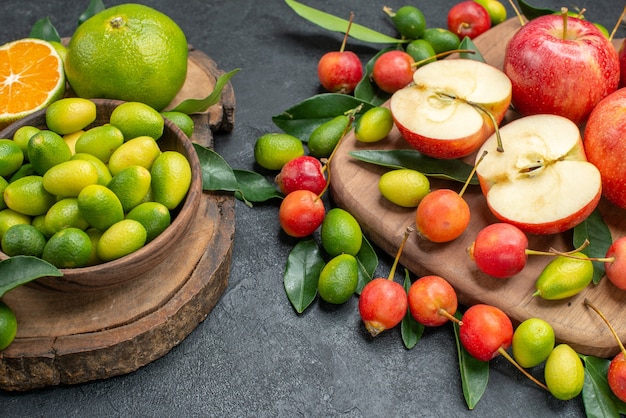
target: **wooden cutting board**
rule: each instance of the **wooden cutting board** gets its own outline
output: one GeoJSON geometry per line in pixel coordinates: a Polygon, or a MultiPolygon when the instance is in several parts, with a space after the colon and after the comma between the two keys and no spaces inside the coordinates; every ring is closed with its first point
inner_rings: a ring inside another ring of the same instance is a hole
{"type": "MultiPolygon", "coordinates": [[[[456,289],[460,302],[465,305],[485,303],[502,308],[516,324],[530,317],[540,317],[552,325],[559,341],[568,343],[580,353],[605,357],[612,356],[618,352],[617,343],[597,314],[584,306],[583,301],[586,297],[602,310],[616,328],[621,340],[626,342],[626,321],[622,321],[626,300],[626,292],[618,290],[605,278],[596,286],[592,285],[576,296],[560,301],[548,301],[532,296],[536,279],[551,257],[531,256],[525,269],[514,277],[504,280],[492,278],[479,271],[466,252],[478,231],[488,224],[497,221],[486,206],[485,200],[478,186],[471,186],[464,195],[471,208],[471,222],[465,233],[455,241],[443,244],[432,243],[420,238],[416,233],[412,234],[403,250],[400,263],[416,275],[437,274],[447,279],[456,289]]],[[[336,203],[353,214],[360,223],[367,237],[390,255],[395,256],[405,230],[415,222],[415,210],[401,208],[385,200],[378,190],[378,179],[387,169],[358,161],[347,154],[351,151],[366,149],[410,149],[395,127],[387,138],[375,144],[364,144],[356,141],[352,131],[343,139],[331,163],[331,193],[336,203]]],[[[518,19],[510,19],[477,38],[473,41],[489,64],[502,68],[505,45],[521,25],[518,19]]],[[[603,200],[600,205],[600,209],[611,230],[614,239],[626,234],[626,212],[603,200]]],[[[529,248],[547,251],[550,247],[571,250],[572,237],[570,231],[559,235],[543,236],[529,236],[529,248]]],[[[431,178],[431,189],[452,188],[459,191],[462,184],[431,178]]]]}
{"type": "MultiPolygon", "coordinates": [[[[127,283],[112,289],[89,292],[69,293],[43,289],[37,286],[21,286],[7,293],[2,300],[14,310],[18,323],[18,333],[12,344],[0,354],[0,390],[21,391],[48,386],[79,383],[129,373],[164,355],[180,342],[208,316],[226,288],[230,271],[235,222],[233,196],[204,192],[196,215],[183,239],[167,257],[150,271],[127,283]]],[[[225,88],[220,102],[201,114],[193,115],[195,127],[191,140],[211,148],[215,131],[231,131],[234,125],[235,96],[229,83],[225,88]]],[[[187,98],[204,98],[212,91],[217,77],[223,73],[207,55],[190,47],[187,81],[172,104],[187,98]]]]}

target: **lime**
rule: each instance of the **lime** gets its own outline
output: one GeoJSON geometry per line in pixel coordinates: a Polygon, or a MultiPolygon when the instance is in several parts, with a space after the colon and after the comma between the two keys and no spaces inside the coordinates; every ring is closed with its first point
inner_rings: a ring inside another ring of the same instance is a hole
{"type": "Polygon", "coordinates": [[[120,258],[133,252],[144,246],[147,238],[147,232],[141,223],[132,219],[125,219],[114,224],[103,233],[98,241],[97,252],[99,258],[105,262],[120,258]]]}
{"type": "Polygon", "coordinates": [[[21,178],[28,176],[34,175],[38,175],[35,170],[32,164],[30,163],[24,163],[9,179],[9,183],[12,183],[21,178]]]}
{"type": "Polygon", "coordinates": [[[382,174],[379,180],[378,187],[383,197],[393,203],[403,207],[417,207],[419,203],[430,191],[430,181],[426,176],[417,170],[407,169],[395,169],[382,174]]]}
{"type": "Polygon", "coordinates": [[[255,143],[254,150],[254,156],[257,163],[262,167],[269,170],[280,170],[284,164],[291,160],[300,156],[304,155],[304,147],[300,139],[288,134],[280,133],[267,133],[258,138],[255,143]]]}
{"type": "Polygon", "coordinates": [[[91,243],[91,253],[86,265],[91,266],[96,265],[102,263],[102,261],[99,257],[97,253],[97,246],[101,236],[102,236],[103,232],[95,228],[90,228],[86,230],[86,232],[90,239],[91,243]]]}
{"type": "Polygon", "coordinates": [[[0,139],[0,177],[8,177],[20,168],[24,160],[24,154],[18,143],[9,139],[0,139]]]}
{"type": "Polygon", "coordinates": [[[421,38],[431,45],[436,54],[447,52],[453,50],[458,49],[460,42],[459,36],[445,28],[426,28],[421,38]]]}
{"type": "Polygon", "coordinates": [[[4,302],[0,301],[0,352],[7,348],[13,341],[16,335],[17,331],[17,320],[15,315],[11,309],[4,302]]]}
{"type": "Polygon", "coordinates": [[[412,41],[408,44],[406,48],[406,52],[413,58],[416,64],[416,69],[423,65],[431,62],[436,61],[435,55],[436,55],[435,51],[430,43],[423,39],[417,39],[412,41]]]}
{"type": "Polygon", "coordinates": [[[39,215],[31,218],[31,225],[33,226],[43,234],[47,238],[48,238],[53,234],[49,234],[45,227],[45,215],[39,215]]]}
{"type": "Polygon", "coordinates": [[[25,125],[18,128],[13,135],[13,139],[19,146],[22,150],[26,161],[28,157],[27,152],[28,142],[32,136],[40,131],[40,129],[34,126],[29,125],[25,125]]]}
{"type": "Polygon", "coordinates": [[[75,145],[79,138],[84,132],[83,130],[79,130],[68,134],[63,135],[63,138],[66,143],[70,149],[70,150],[73,156],[74,155],[76,151],[75,150],[75,145]]]}
{"type": "Polygon", "coordinates": [[[112,178],[112,176],[108,168],[104,162],[98,158],[90,154],[84,153],[77,153],[72,156],[72,160],[82,160],[87,161],[93,164],[96,170],[98,179],[96,184],[100,184],[106,186],[112,178]]]}
{"type": "Polygon", "coordinates": [[[138,165],[150,170],[155,160],[161,153],[160,149],[155,140],[148,136],[141,136],[127,141],[115,150],[111,156],[108,166],[110,173],[114,176],[127,167],[138,165]]]}
{"type": "Polygon", "coordinates": [[[154,201],[161,203],[171,210],[177,207],[184,199],[190,187],[192,176],[191,167],[186,157],[181,153],[174,151],[165,151],[155,160],[150,172],[152,179],[151,190],[154,201]]]}
{"type": "Polygon", "coordinates": [[[46,234],[50,236],[59,231],[66,228],[72,227],[84,230],[88,228],[89,224],[82,215],[82,214],[78,206],[77,198],[72,197],[59,200],[49,209],[44,218],[44,230],[46,234]]]}
{"type": "Polygon", "coordinates": [[[545,362],[544,375],[546,385],[553,396],[561,400],[568,400],[577,396],[582,390],[584,384],[585,376],[584,367],[580,358],[576,352],[568,344],[558,344],[552,351],[545,362]]]}
{"type": "Polygon", "coordinates": [[[113,191],[102,185],[95,184],[85,187],[77,197],[78,208],[84,219],[93,227],[103,231],[124,218],[124,213],[122,205],[119,199],[113,191]]]}
{"type": "Polygon", "coordinates": [[[0,210],[0,240],[4,234],[12,226],[18,224],[31,224],[31,217],[7,208],[7,209],[0,210]]]}
{"type": "Polygon", "coordinates": [[[110,158],[114,151],[124,143],[124,136],[121,130],[114,126],[109,124],[105,124],[91,128],[84,132],[76,141],[75,148],[75,153],[85,153],[93,155],[105,163],[108,163],[110,158]]]}
{"type": "Polygon", "coordinates": [[[126,215],[126,219],[133,219],[141,223],[146,230],[147,234],[146,242],[150,242],[166,229],[171,224],[171,214],[167,207],[160,203],[156,202],[143,202],[135,207],[126,215]]]}
{"type": "Polygon", "coordinates": [[[158,110],[162,110],[171,102],[183,85],[187,75],[188,47],[186,37],[181,29],[170,17],[148,6],[130,3],[108,8],[96,14],[81,24],[74,32],[68,44],[65,62],[65,69],[68,82],[79,97],[90,98],[108,98],[144,103],[158,110]]]}
{"type": "Polygon", "coordinates": [[[8,228],[8,229],[2,236],[1,243],[2,251],[9,256],[25,255],[30,256],[41,257],[45,245],[47,240],[44,234],[34,226],[30,224],[16,224],[8,228]]]}
{"type": "Polygon", "coordinates": [[[66,228],[52,235],[46,244],[43,250],[42,259],[59,268],[74,268],[86,266],[91,254],[91,240],[85,231],[77,228],[66,228]]]}
{"type": "Polygon", "coordinates": [[[347,302],[352,296],[356,290],[358,283],[358,265],[355,257],[349,254],[340,254],[331,259],[324,267],[320,273],[318,284],[318,292],[321,298],[328,303],[337,304],[341,304],[347,302]]]}
{"type": "Polygon", "coordinates": [[[0,210],[4,209],[7,207],[5,202],[4,201],[4,197],[3,195],[5,190],[9,183],[4,177],[0,177],[0,210]]]}
{"type": "Polygon", "coordinates": [[[327,212],[321,225],[321,243],[326,252],[331,256],[336,256],[343,253],[355,256],[358,254],[362,245],[362,230],[357,220],[346,210],[339,208],[333,208],[327,212]]]}
{"type": "Polygon", "coordinates": [[[534,367],[545,361],[552,351],[555,345],[555,335],[552,326],[544,320],[537,318],[529,318],[521,323],[516,329],[513,335],[512,342],[512,353],[514,358],[521,367],[528,368],[534,367]]]}
{"type": "Polygon", "coordinates": [[[474,0],[482,6],[483,6],[490,16],[491,26],[494,26],[503,22],[507,19],[507,12],[505,7],[500,1],[496,0],[474,0]]]}
{"type": "Polygon", "coordinates": [[[355,138],[359,141],[368,143],[380,141],[388,135],[393,126],[393,117],[388,107],[378,106],[369,109],[358,119],[355,128],[355,138]]]}
{"type": "Polygon", "coordinates": [[[339,142],[346,132],[346,130],[350,123],[350,118],[345,115],[339,115],[315,128],[311,133],[307,144],[311,155],[318,158],[329,157],[339,142]]]}
{"type": "Polygon", "coordinates": [[[72,153],[68,145],[59,134],[49,130],[41,130],[30,138],[27,147],[27,152],[28,158],[33,167],[38,174],[43,175],[48,169],[57,164],[71,159],[72,153]]]}
{"type": "Polygon", "coordinates": [[[165,111],[160,113],[161,115],[175,124],[179,128],[180,128],[187,137],[191,138],[194,131],[194,122],[192,118],[187,114],[177,111],[165,111]]]}
{"type": "Polygon", "coordinates": [[[45,190],[44,185],[43,177],[36,175],[31,175],[20,178],[9,184],[4,191],[4,200],[7,207],[21,213],[31,216],[35,216],[43,214],[56,202],[56,197],[52,194],[45,190]]]}
{"type": "Polygon", "coordinates": [[[144,198],[149,191],[151,186],[151,174],[147,169],[141,166],[131,166],[122,170],[112,178],[107,187],[115,193],[122,205],[124,212],[128,212],[143,201],[144,198]]]}
{"type": "Polygon", "coordinates": [[[61,197],[73,197],[77,196],[83,188],[89,185],[98,183],[98,172],[94,164],[86,160],[74,159],[69,160],[51,167],[43,176],[43,186],[46,191],[54,195],[61,197]]]}
{"type": "Polygon", "coordinates": [[[47,108],[45,117],[47,128],[61,135],[69,134],[83,129],[96,120],[96,107],[95,103],[87,99],[72,97],[68,97],[56,101],[47,108]]]}
{"type": "Polygon", "coordinates": [[[110,118],[110,124],[118,128],[123,134],[125,141],[142,136],[148,136],[156,140],[160,138],[164,129],[164,118],[160,113],[151,107],[143,103],[137,102],[127,102],[121,104],[112,111],[110,118]]]}
{"type": "Polygon", "coordinates": [[[408,5],[401,7],[394,13],[391,16],[394,25],[398,31],[404,38],[411,39],[416,39],[421,37],[426,27],[426,21],[424,15],[421,10],[413,6],[408,5]]]}

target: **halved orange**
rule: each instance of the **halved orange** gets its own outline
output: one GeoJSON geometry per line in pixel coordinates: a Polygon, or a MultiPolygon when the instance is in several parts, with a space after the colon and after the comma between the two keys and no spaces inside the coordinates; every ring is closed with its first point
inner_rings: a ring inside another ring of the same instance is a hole
{"type": "Polygon", "coordinates": [[[10,42],[0,46],[0,130],[11,123],[47,106],[64,95],[65,91],[65,77],[62,59],[54,47],[48,42],[32,38],[27,38],[10,42]]]}

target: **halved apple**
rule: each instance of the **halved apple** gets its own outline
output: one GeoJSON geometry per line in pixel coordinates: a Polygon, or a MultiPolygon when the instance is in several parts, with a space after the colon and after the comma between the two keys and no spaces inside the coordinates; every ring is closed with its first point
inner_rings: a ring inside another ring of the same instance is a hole
{"type": "Polygon", "coordinates": [[[412,84],[394,93],[390,100],[390,108],[399,131],[408,143],[423,154],[437,158],[448,159],[464,157],[477,150],[495,130],[494,123],[500,124],[511,102],[512,88],[511,82],[503,72],[492,66],[478,61],[467,59],[446,59],[427,64],[415,71],[412,84]]]}
{"type": "Polygon", "coordinates": [[[586,219],[599,203],[602,188],[599,170],[587,160],[579,128],[567,118],[555,115],[537,115],[520,118],[499,128],[504,152],[497,151],[496,135],[491,135],[478,152],[479,156],[488,151],[476,168],[478,179],[489,208],[498,219],[515,225],[526,232],[536,234],[552,234],[566,231],[586,219]]]}

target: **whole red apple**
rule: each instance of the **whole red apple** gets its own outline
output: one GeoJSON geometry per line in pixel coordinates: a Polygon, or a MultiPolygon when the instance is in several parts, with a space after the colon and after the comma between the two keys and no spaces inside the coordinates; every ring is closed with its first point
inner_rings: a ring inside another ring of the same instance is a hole
{"type": "Polygon", "coordinates": [[[619,50],[618,54],[620,66],[620,87],[626,87],[626,39],[623,40],[619,50]]]}
{"type": "Polygon", "coordinates": [[[602,193],[609,201],[622,208],[626,208],[626,163],[623,158],[626,153],[626,112],[626,88],[622,88],[600,101],[591,113],[584,131],[584,146],[588,161],[594,164],[600,172],[602,183],[602,193]]]}
{"type": "Polygon", "coordinates": [[[363,74],[363,69],[361,61],[355,53],[351,51],[332,51],[323,55],[318,63],[318,77],[323,87],[330,92],[349,94],[353,91],[361,79],[363,74]]]}
{"type": "Polygon", "coordinates": [[[519,29],[506,46],[503,69],[512,81],[512,102],[517,111],[523,115],[540,114],[556,114],[566,117],[579,125],[585,121],[597,103],[618,88],[620,73],[619,59],[616,49],[597,27],[590,22],[569,16],[550,14],[533,19],[519,29]]]}
{"type": "Polygon", "coordinates": [[[485,32],[491,27],[491,18],[487,10],[480,4],[473,0],[467,0],[456,4],[448,11],[447,21],[448,29],[457,35],[461,40],[465,37],[472,39],[485,32]]]}

